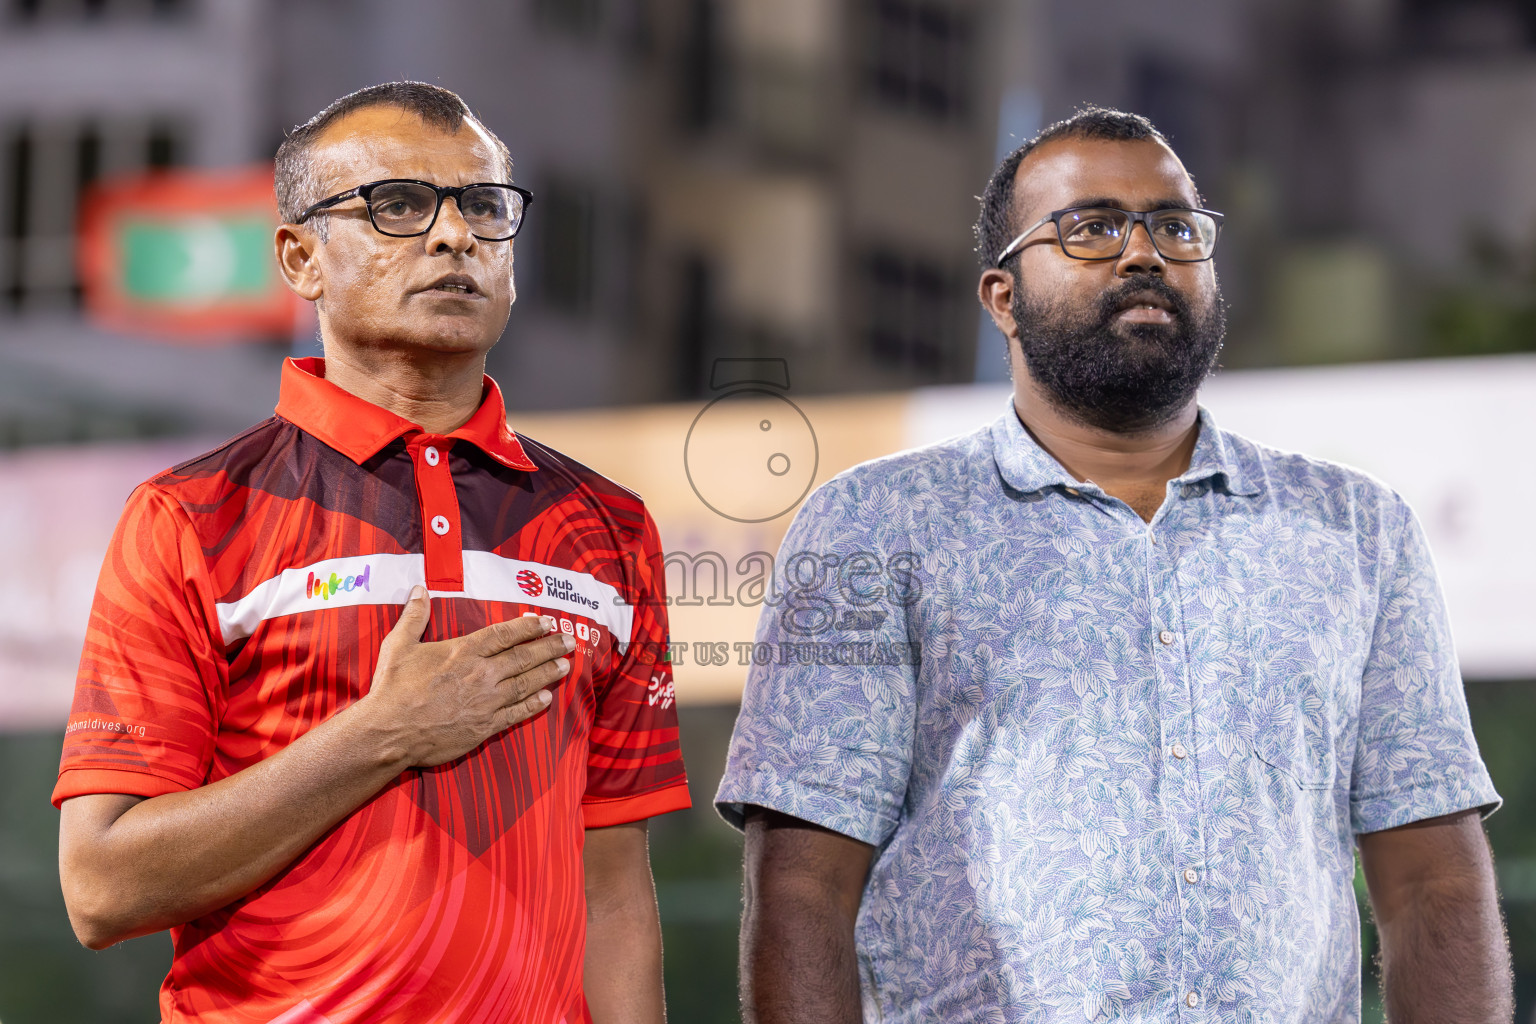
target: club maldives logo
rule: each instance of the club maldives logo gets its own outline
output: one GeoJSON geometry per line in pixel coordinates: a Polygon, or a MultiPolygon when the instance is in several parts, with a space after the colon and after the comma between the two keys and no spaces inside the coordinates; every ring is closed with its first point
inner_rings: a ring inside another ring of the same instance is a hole
{"type": "Polygon", "coordinates": [[[361,573],[356,575],[340,576],[332,572],[328,578],[318,576],[312,571],[308,573],[305,589],[305,598],[317,598],[328,600],[334,595],[340,592],[350,592],[356,590],[370,591],[371,563],[365,565],[361,573]]]}
{"type": "Polygon", "coordinates": [[[543,583],[538,574],[531,570],[525,569],[517,573],[516,578],[517,585],[527,596],[536,597],[542,594],[544,587],[543,583]]]}

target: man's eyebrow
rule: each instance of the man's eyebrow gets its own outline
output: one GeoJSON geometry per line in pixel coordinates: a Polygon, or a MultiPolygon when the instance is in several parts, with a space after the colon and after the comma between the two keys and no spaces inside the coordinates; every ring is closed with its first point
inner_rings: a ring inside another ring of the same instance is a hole
{"type": "MultiPolygon", "coordinates": [[[[1109,207],[1121,209],[1131,209],[1118,198],[1106,196],[1090,196],[1073,200],[1065,209],[1073,209],[1089,207],[1109,207]]],[[[1189,201],[1176,198],[1166,198],[1153,201],[1147,212],[1171,209],[1187,209],[1192,208],[1189,201]]],[[[1197,207],[1200,200],[1196,199],[1197,207]]]]}

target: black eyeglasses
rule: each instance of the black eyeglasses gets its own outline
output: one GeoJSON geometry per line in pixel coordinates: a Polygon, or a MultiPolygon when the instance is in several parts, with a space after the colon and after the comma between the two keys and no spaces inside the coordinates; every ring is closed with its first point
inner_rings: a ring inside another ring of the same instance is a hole
{"type": "Polygon", "coordinates": [[[1055,222],[1059,244],[1066,255],[1079,260],[1117,259],[1124,251],[1136,223],[1142,223],[1158,253],[1165,259],[1176,262],[1202,262],[1212,257],[1224,216],[1219,212],[1190,208],[1172,208],[1142,212],[1128,211],[1111,207],[1085,207],[1054,211],[1016,236],[996,259],[997,267],[1021,249],[1027,237],[1048,222],[1055,222]]]}
{"type": "Polygon", "coordinates": [[[314,214],[354,197],[364,200],[372,226],[382,234],[394,237],[410,237],[424,234],[432,228],[445,198],[453,197],[473,236],[482,240],[493,241],[508,240],[516,236],[522,225],[527,205],[532,202],[532,193],[516,186],[496,183],[479,183],[461,186],[441,186],[428,182],[406,179],[387,179],[364,184],[321,200],[304,211],[297,220],[301,223],[314,214]]]}

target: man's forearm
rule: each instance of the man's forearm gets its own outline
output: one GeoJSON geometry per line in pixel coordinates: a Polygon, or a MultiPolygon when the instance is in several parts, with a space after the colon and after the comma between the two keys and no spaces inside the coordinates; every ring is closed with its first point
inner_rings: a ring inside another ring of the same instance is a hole
{"type": "Polygon", "coordinates": [[[1508,949],[1498,905],[1492,857],[1476,811],[1469,810],[1359,836],[1359,851],[1380,936],[1383,985],[1388,1018],[1395,1024],[1507,1024],[1513,1016],[1512,987],[1508,949]]]}
{"type": "Polygon", "coordinates": [[[855,936],[855,924],[873,851],[871,846],[836,832],[773,811],[753,807],[746,814],[745,879],[740,961],[743,1017],[746,1024],[856,1024],[862,1017],[855,936]]]}
{"type": "Polygon", "coordinates": [[[82,942],[94,949],[180,924],[228,904],[259,887],[293,861],[335,824],[377,793],[406,767],[405,749],[391,742],[388,733],[375,727],[365,707],[356,704],[302,736],[284,750],[228,778],[197,789],[145,799],[109,794],[78,797],[64,803],[60,850],[61,874],[71,919],[82,942]]]}
{"type": "Polygon", "coordinates": [[[584,993],[595,1024],[664,1024],[665,1016],[662,970],[662,932],[649,859],[646,821],[586,831],[583,855],[587,906],[587,942],[584,960],[584,993]]]}
{"type": "Polygon", "coordinates": [[[1388,1019],[1397,1024],[1490,1024],[1512,1020],[1512,984],[1506,938],[1492,885],[1478,884],[1483,880],[1468,878],[1423,886],[1416,897],[1417,913],[1400,915],[1393,923],[1381,925],[1384,1000],[1388,1019]]]}
{"type": "Polygon", "coordinates": [[[589,915],[583,988],[594,1024],[663,1024],[665,1017],[662,977],[663,966],[661,930],[655,902],[652,898],[649,908],[636,907],[620,912],[589,915]]]}
{"type": "Polygon", "coordinates": [[[854,1024],[861,1020],[860,993],[853,924],[824,893],[784,883],[755,898],[749,896],[741,932],[741,978],[744,1021],[749,1024],[854,1024]]]}

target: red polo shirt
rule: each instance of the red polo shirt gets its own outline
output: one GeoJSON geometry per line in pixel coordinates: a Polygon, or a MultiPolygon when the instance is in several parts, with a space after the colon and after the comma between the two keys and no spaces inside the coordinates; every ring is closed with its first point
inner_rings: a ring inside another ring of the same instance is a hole
{"type": "Polygon", "coordinates": [[[404,773],[264,886],[220,910],[171,930],[176,954],[160,995],[164,1021],[295,1023],[574,1022],[589,1020],[582,994],[585,912],[581,853],[584,829],[633,821],[688,806],[669,666],[655,654],[667,643],[661,552],[653,523],[639,498],[589,469],[507,429],[500,391],[488,377],[479,411],[451,435],[433,435],[324,381],[322,359],[285,363],[277,415],[210,452],[145,483],[130,498],[102,567],[53,802],[88,793],[163,794],[207,785],[264,759],[367,692],[380,647],[414,584],[427,584],[434,599],[425,640],[449,639],[532,610],[549,615],[577,639],[570,678],[554,687],[552,707],[448,765],[404,773]]]}

